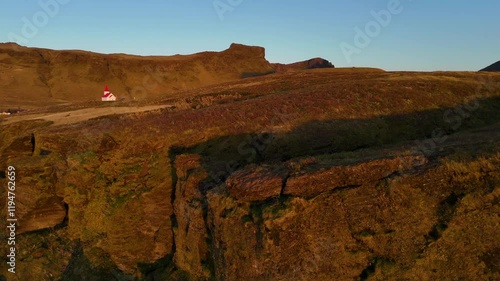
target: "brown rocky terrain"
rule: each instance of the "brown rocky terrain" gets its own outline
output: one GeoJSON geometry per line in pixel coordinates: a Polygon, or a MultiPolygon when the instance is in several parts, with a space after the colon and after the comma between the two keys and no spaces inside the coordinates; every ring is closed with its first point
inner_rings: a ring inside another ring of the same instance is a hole
{"type": "MultiPolygon", "coordinates": [[[[8,265],[3,261],[0,275],[10,280],[500,280],[499,198],[500,194],[500,75],[492,73],[448,73],[386,72],[374,69],[315,69],[275,74],[225,82],[140,101],[143,106],[172,105],[148,111],[120,112],[61,122],[74,110],[91,109],[101,106],[90,102],[48,107],[4,118],[0,126],[0,172],[13,165],[16,169],[16,214],[18,221],[16,275],[6,272],[8,265]]],[[[0,209],[6,210],[6,187],[0,190],[0,209]]],[[[0,185],[7,186],[7,173],[1,172],[0,185]]],[[[6,216],[0,216],[1,225],[6,224],[6,216]]],[[[6,252],[7,243],[1,243],[2,252],[6,252]]]]}

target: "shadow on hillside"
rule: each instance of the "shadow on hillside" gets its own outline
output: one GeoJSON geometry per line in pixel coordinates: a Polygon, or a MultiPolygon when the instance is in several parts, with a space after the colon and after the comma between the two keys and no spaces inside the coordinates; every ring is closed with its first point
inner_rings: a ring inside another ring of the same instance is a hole
{"type": "Polygon", "coordinates": [[[275,134],[271,130],[258,134],[233,135],[215,138],[191,147],[173,147],[170,152],[172,156],[187,153],[193,153],[202,155],[202,164],[210,175],[206,182],[208,188],[223,181],[234,171],[250,164],[278,163],[297,157],[302,157],[333,153],[352,151],[364,148],[375,148],[385,145],[414,140],[420,151],[427,156],[433,156],[437,152],[435,148],[440,145],[445,144],[447,136],[467,129],[484,127],[500,121],[500,96],[482,99],[477,99],[453,108],[446,108],[422,111],[409,114],[384,116],[368,119],[314,121],[303,124],[284,134],[275,134]],[[426,139],[425,143],[416,140],[426,139]]]}

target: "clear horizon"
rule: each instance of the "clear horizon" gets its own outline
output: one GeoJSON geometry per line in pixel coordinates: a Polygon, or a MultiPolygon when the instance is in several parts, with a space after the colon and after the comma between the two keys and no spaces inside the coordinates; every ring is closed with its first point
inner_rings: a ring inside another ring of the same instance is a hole
{"type": "Polygon", "coordinates": [[[340,0],[333,3],[325,1],[306,2],[295,0],[271,3],[263,0],[208,0],[204,1],[184,0],[151,0],[147,2],[125,1],[40,0],[36,1],[6,1],[0,13],[0,42],[15,42],[23,46],[54,49],[75,49],[101,53],[123,53],[135,55],[162,55],[189,54],[207,51],[220,51],[228,48],[231,42],[266,47],[266,59],[273,63],[290,63],[320,57],[329,60],[337,67],[374,67],[392,71],[477,71],[500,60],[500,39],[497,35],[500,27],[500,18],[496,15],[500,8],[500,2],[458,0],[454,1],[410,0],[354,1],[340,0]]]}

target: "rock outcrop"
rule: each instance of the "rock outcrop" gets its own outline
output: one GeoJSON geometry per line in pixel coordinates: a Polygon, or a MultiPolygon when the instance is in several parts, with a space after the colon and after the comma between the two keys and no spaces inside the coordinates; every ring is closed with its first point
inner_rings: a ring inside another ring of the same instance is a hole
{"type": "Polygon", "coordinates": [[[484,72],[499,72],[500,70],[500,61],[497,62],[479,71],[484,72]]]}
{"type": "Polygon", "coordinates": [[[28,232],[46,229],[50,228],[55,227],[62,224],[67,215],[67,211],[64,203],[63,198],[57,197],[51,197],[53,198],[48,198],[35,203],[34,205],[30,206],[30,212],[22,217],[20,219],[20,224],[17,233],[20,234],[28,232]]]}
{"type": "Polygon", "coordinates": [[[310,69],[325,68],[335,68],[335,66],[330,62],[324,59],[320,58],[315,58],[305,61],[288,64],[274,63],[272,64],[276,72],[280,73],[285,72],[297,71],[310,69]]]}

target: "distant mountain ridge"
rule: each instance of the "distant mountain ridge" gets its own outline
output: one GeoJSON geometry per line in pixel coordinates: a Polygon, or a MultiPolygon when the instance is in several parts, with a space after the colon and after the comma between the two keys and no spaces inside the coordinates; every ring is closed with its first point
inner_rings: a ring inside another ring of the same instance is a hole
{"type": "Polygon", "coordinates": [[[335,68],[335,66],[330,62],[322,58],[315,58],[308,60],[289,64],[273,63],[272,65],[274,68],[277,73],[295,71],[303,70],[321,68],[335,68]]]}
{"type": "Polygon", "coordinates": [[[274,68],[265,58],[265,49],[261,47],[243,45],[234,43],[226,50],[219,52],[205,52],[189,55],[161,56],[141,56],[121,54],[102,54],[77,50],[55,50],[23,47],[13,43],[0,44],[0,103],[4,106],[14,106],[33,107],[58,103],[100,100],[104,85],[109,85],[112,92],[120,99],[140,99],[162,95],[168,96],[180,91],[236,80],[246,77],[263,75],[275,72],[274,68]]]}
{"type": "Polygon", "coordinates": [[[499,72],[500,70],[500,61],[497,62],[479,71],[484,72],[499,72]]]}

